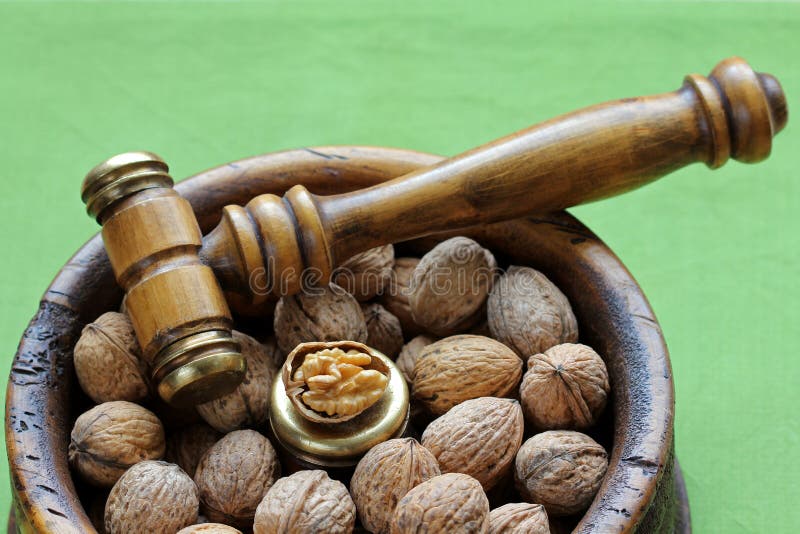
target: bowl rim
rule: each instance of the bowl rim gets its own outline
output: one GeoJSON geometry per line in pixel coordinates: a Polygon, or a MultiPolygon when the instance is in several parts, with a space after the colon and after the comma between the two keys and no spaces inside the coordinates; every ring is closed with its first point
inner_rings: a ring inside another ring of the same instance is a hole
{"type": "MultiPolygon", "coordinates": [[[[96,310],[111,309],[123,294],[115,284],[99,233],[82,246],[56,276],[40,301],[40,308],[23,335],[11,368],[6,399],[6,440],[17,524],[30,526],[37,532],[95,532],[79,501],[67,464],[67,448],[73,415],[67,399],[74,381],[71,351],[83,325],[96,317],[96,310]],[[62,481],[61,487],[53,488],[53,477],[62,481]]],[[[512,233],[531,225],[557,236],[574,245],[580,269],[590,270],[598,294],[592,297],[604,302],[607,314],[591,321],[605,322],[617,335],[623,355],[615,360],[612,400],[616,430],[608,474],[597,496],[575,531],[632,531],[644,519],[666,471],[672,469],[674,391],[667,347],[653,311],[635,280],[614,253],[596,236],[571,215],[563,213],[517,220],[473,229],[476,236],[501,227],[512,233]]],[[[362,146],[326,146],[272,153],[241,160],[204,171],[176,185],[176,190],[192,204],[204,233],[219,221],[221,204],[244,204],[259,193],[279,193],[302,181],[316,194],[332,194],[374,185],[439,161],[442,157],[409,150],[362,146]]]]}

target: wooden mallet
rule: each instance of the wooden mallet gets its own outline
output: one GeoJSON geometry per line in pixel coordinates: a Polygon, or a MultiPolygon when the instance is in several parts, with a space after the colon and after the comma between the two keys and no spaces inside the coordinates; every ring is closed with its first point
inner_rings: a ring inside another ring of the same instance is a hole
{"type": "Polygon", "coordinates": [[[769,156],[773,137],[787,122],[786,100],[779,83],[772,75],[754,72],[741,58],[730,58],[719,63],[708,77],[689,74],[679,90],[654,96],[618,100],[567,114],[382,184],[346,194],[317,197],[301,186],[292,187],[282,198],[271,194],[256,197],[245,206],[226,206],[220,224],[203,239],[190,205],[174,191],[165,161],[150,152],[133,152],[115,156],[91,170],[83,183],[82,197],[90,214],[98,220],[116,278],[126,292],[126,305],[161,397],[174,404],[199,403],[232,391],[242,378],[246,367],[231,334],[232,321],[222,288],[256,303],[301,291],[304,273],[313,272],[318,280],[327,281],[335,266],[353,255],[373,247],[439,232],[564,208],[629,191],[690,163],[702,162],[715,169],[731,158],[753,164],[769,156]]]}

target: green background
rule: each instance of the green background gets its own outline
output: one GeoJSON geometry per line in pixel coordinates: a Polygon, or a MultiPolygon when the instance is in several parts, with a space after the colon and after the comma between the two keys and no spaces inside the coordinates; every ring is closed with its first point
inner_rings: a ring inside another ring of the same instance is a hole
{"type": "MultiPolygon", "coordinates": [[[[98,228],[85,214],[77,193],[87,169],[110,154],[133,149],[153,150],[167,158],[176,178],[250,155],[307,145],[358,144],[397,146],[450,155],[563,112],[602,101],[675,89],[686,72],[708,73],[720,59],[736,54],[782,80],[793,112],[800,89],[800,4],[785,2],[591,2],[339,1],[277,2],[0,2],[0,194],[2,269],[0,348],[3,369],[8,369],[19,338],[44,289],[62,264],[98,228]]],[[[676,441],[688,488],[697,532],[788,532],[800,524],[797,403],[800,362],[797,353],[798,298],[798,129],[790,120],[770,159],[756,167],[732,162],[714,173],[699,164],[629,195],[573,210],[610,244],[638,279],[658,315],[671,350],[677,393],[676,441]]],[[[10,497],[6,471],[0,474],[0,513],[7,513],[10,497]]]]}

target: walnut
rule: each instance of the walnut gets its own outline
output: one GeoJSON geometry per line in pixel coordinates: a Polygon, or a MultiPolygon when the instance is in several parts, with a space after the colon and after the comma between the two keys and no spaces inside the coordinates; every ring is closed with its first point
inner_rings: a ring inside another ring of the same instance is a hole
{"type": "Polygon", "coordinates": [[[98,405],[78,417],[72,430],[69,448],[69,464],[88,482],[99,487],[111,487],[129,467],[141,461],[159,459],[163,457],[165,450],[164,430],[160,421],[152,412],[133,403],[125,401],[113,401],[98,405]]]}
{"type": "Polygon", "coordinates": [[[435,342],[436,339],[427,335],[420,335],[415,337],[403,346],[395,363],[397,367],[403,375],[407,382],[411,384],[413,380],[413,372],[414,366],[423,348],[435,342]]]}
{"type": "Polygon", "coordinates": [[[233,331],[233,338],[240,343],[242,352],[247,364],[247,371],[244,379],[234,391],[221,397],[197,406],[197,411],[206,422],[220,432],[228,432],[245,427],[260,427],[268,422],[270,393],[276,369],[273,365],[272,356],[263,345],[251,337],[237,331],[233,331]]]}
{"type": "Polygon", "coordinates": [[[74,350],[74,366],[81,388],[96,403],[119,400],[138,401],[148,397],[147,366],[143,359],[130,319],[122,313],[109,312],[102,315],[84,328],[74,350]]]}
{"type": "Polygon", "coordinates": [[[158,532],[175,532],[194,523],[198,516],[198,500],[197,489],[191,478],[175,465],[160,461],[143,461],[130,468],[117,482],[112,489],[106,504],[104,520],[106,533],[111,534],[152,534],[158,532]]]}
{"type": "Polygon", "coordinates": [[[297,471],[290,476],[278,480],[266,494],[257,509],[254,526],[254,534],[303,534],[315,532],[330,534],[348,534],[353,531],[356,514],[356,508],[345,486],[339,481],[330,479],[325,471],[319,470],[297,471]]]}
{"type": "Polygon", "coordinates": [[[433,533],[455,533],[464,534],[471,533],[482,534],[488,532],[489,512],[489,502],[479,482],[468,475],[456,473],[449,473],[431,478],[412,489],[398,502],[392,521],[391,534],[407,534],[428,532],[433,533]]]}
{"type": "Polygon", "coordinates": [[[462,332],[479,322],[484,313],[486,300],[493,285],[496,274],[497,264],[492,254],[473,240],[463,237],[455,237],[442,242],[425,255],[414,270],[408,300],[412,316],[415,322],[434,334],[444,337],[462,332]]]}
{"type": "Polygon", "coordinates": [[[218,523],[205,523],[203,524],[198,524],[189,526],[179,531],[177,534],[243,534],[240,530],[230,526],[218,523]]]}
{"type": "Polygon", "coordinates": [[[546,511],[542,505],[526,503],[509,503],[491,511],[489,515],[489,534],[550,534],[549,523],[546,511]]]}
{"type": "Polygon", "coordinates": [[[205,454],[218,440],[222,438],[222,434],[204,423],[196,423],[183,428],[168,436],[167,441],[165,459],[170,462],[176,464],[192,477],[200,460],[205,454]]]}
{"type": "Polygon", "coordinates": [[[403,333],[407,336],[416,336],[424,333],[424,329],[413,321],[408,300],[412,275],[420,260],[416,258],[404,257],[395,259],[391,280],[384,290],[381,299],[381,304],[400,321],[403,333]]]}
{"type": "Polygon", "coordinates": [[[367,250],[350,258],[339,266],[332,275],[332,281],[353,295],[359,301],[367,301],[380,294],[391,279],[394,260],[394,246],[390,244],[367,250]]]}
{"type": "Polygon", "coordinates": [[[575,431],[556,430],[543,432],[532,437],[523,444],[517,455],[515,463],[515,481],[517,488],[526,501],[539,503],[545,506],[548,515],[557,516],[571,515],[584,511],[591,503],[601,484],[608,466],[606,451],[590,437],[575,431]]]}
{"type": "Polygon", "coordinates": [[[331,284],[325,288],[314,288],[308,292],[281,298],[275,310],[274,327],[278,346],[284,354],[290,353],[299,343],[348,340],[364,343],[367,338],[367,326],[361,309],[354,297],[335,284],[331,284]]]}
{"type": "Polygon", "coordinates": [[[336,423],[350,420],[364,411],[380,399],[388,385],[389,369],[383,361],[372,353],[370,348],[360,343],[348,341],[330,343],[302,343],[290,354],[282,371],[282,378],[287,395],[303,417],[314,422],[336,423]]]}
{"type": "Polygon", "coordinates": [[[390,439],[373,447],[358,463],[350,483],[350,490],[356,505],[361,523],[368,531],[375,533],[388,533],[394,511],[400,499],[410,490],[426,480],[441,474],[436,458],[413,438],[390,439]]]}
{"type": "Polygon", "coordinates": [[[443,473],[456,472],[468,474],[478,480],[485,490],[489,490],[510,473],[514,458],[522,442],[524,427],[522,411],[517,400],[486,397],[466,401],[449,410],[446,414],[436,419],[428,425],[421,438],[422,445],[434,454],[443,473]]]}
{"type": "Polygon", "coordinates": [[[403,334],[400,323],[397,317],[387,311],[384,307],[377,303],[373,303],[362,306],[362,311],[364,315],[368,332],[366,345],[374,348],[390,358],[395,360],[403,345],[404,341],[403,334]]]}
{"type": "Polygon", "coordinates": [[[542,354],[533,355],[528,360],[528,370],[525,374],[520,389],[520,395],[524,415],[535,427],[542,430],[561,429],[585,429],[594,425],[605,407],[609,388],[608,374],[605,364],[599,355],[588,346],[579,344],[560,344],[550,348],[542,354]]]}
{"type": "Polygon", "coordinates": [[[287,353],[285,353],[278,348],[277,342],[275,336],[270,336],[264,341],[263,346],[270,358],[273,369],[280,369],[285,362],[287,353]]]}
{"type": "Polygon", "coordinates": [[[209,449],[198,465],[193,479],[198,487],[202,511],[210,521],[223,523],[245,530],[251,528],[256,509],[262,498],[280,475],[280,466],[276,452],[267,438],[252,430],[238,430],[228,434],[209,449]]]}
{"type": "Polygon", "coordinates": [[[554,284],[541,273],[529,267],[511,266],[495,285],[488,299],[487,310],[488,324],[494,338],[507,345],[523,358],[542,352],[557,344],[577,342],[578,336],[577,321],[567,298],[554,284]]]}
{"type": "Polygon", "coordinates": [[[490,338],[470,335],[457,335],[440,340],[425,347],[420,351],[413,370],[412,390],[414,399],[419,400],[433,415],[441,415],[454,406],[466,400],[482,397],[505,397],[515,393],[522,374],[522,363],[519,357],[510,349],[501,343],[490,338]]]}

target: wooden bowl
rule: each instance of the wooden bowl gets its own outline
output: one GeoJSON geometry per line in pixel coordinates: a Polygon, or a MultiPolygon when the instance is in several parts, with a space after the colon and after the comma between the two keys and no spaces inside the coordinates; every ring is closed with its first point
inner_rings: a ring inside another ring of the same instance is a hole
{"type": "MultiPolygon", "coordinates": [[[[609,248],[575,218],[563,213],[517,220],[459,232],[474,237],[506,263],[530,265],[544,272],[569,297],[579,322],[581,340],[595,348],[605,358],[610,374],[612,393],[607,416],[593,435],[610,450],[610,468],[596,499],[577,525],[577,532],[690,532],[688,506],[673,446],[674,391],[668,354],[657,320],[635,280],[609,248]]],[[[12,484],[16,527],[21,533],[94,533],[67,466],[67,450],[72,422],[88,404],[79,390],[72,365],[72,349],[84,324],[119,306],[122,295],[115,283],[100,237],[96,235],[64,266],[42,298],[40,307],[24,334],[13,363],[7,390],[6,435],[12,484]]],[[[281,193],[300,182],[316,193],[329,194],[367,187],[440,160],[437,156],[396,149],[356,147],[328,147],[314,150],[298,150],[255,157],[209,170],[179,184],[176,189],[191,202],[204,232],[217,224],[221,208],[228,203],[243,204],[259,193],[281,193]]],[[[425,246],[425,239],[409,246],[425,246]]]]}

